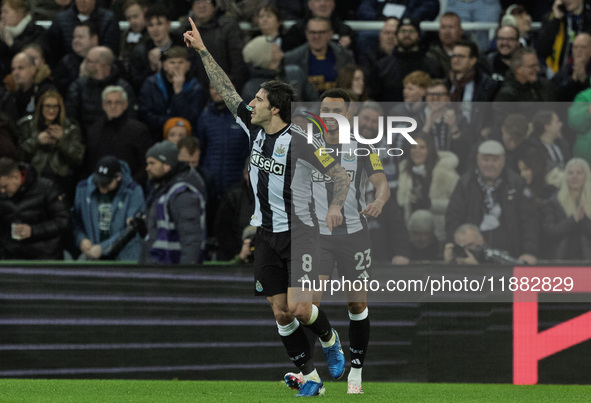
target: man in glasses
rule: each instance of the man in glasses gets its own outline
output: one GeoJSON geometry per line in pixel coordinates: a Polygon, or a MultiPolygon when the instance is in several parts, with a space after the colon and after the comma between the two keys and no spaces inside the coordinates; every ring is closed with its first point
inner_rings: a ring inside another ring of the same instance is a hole
{"type": "Polygon", "coordinates": [[[517,28],[510,25],[498,27],[496,34],[497,46],[497,51],[489,55],[490,68],[492,72],[492,78],[497,81],[503,81],[510,68],[510,61],[513,54],[517,49],[521,48],[521,44],[519,41],[519,32],[517,28]]]}

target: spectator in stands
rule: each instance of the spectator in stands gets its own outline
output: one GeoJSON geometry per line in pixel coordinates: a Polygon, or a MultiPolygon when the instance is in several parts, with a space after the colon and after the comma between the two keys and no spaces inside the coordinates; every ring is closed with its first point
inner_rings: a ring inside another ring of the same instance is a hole
{"type": "Polygon", "coordinates": [[[2,100],[0,98],[0,158],[6,157],[15,160],[17,159],[17,150],[18,140],[17,129],[14,122],[14,119],[2,108],[3,104],[2,100]]]}
{"type": "Polygon", "coordinates": [[[144,198],[142,188],[133,180],[127,163],[112,156],[106,156],[100,159],[93,174],[78,183],[74,205],[71,212],[74,240],[82,255],[84,260],[106,259],[138,262],[139,257],[141,241],[137,233],[116,256],[110,256],[113,247],[117,242],[127,231],[127,220],[133,218],[135,214],[144,210],[144,198]]]}
{"type": "Polygon", "coordinates": [[[219,246],[217,252],[217,260],[231,260],[236,254],[240,252],[242,243],[241,238],[242,229],[249,225],[250,218],[254,210],[254,200],[249,187],[248,164],[248,158],[242,172],[242,180],[230,187],[221,200],[216,215],[214,227],[214,232],[219,246]]]}
{"type": "Polygon", "coordinates": [[[510,169],[514,172],[519,173],[518,165],[518,161],[526,152],[528,150],[535,147],[531,140],[527,139],[529,132],[529,121],[523,114],[518,113],[514,114],[510,114],[505,118],[501,127],[501,142],[505,150],[505,167],[510,169]]]}
{"type": "Polygon", "coordinates": [[[551,249],[549,258],[559,260],[590,260],[591,254],[591,171],[587,162],[579,158],[575,158],[566,163],[566,175],[561,185],[557,195],[548,201],[544,207],[543,228],[543,235],[551,249]]]}
{"type": "Polygon", "coordinates": [[[87,21],[78,23],[74,29],[72,41],[72,51],[63,56],[54,70],[54,78],[56,86],[61,93],[65,96],[71,83],[77,79],[80,75],[81,70],[83,70],[82,64],[87,55],[90,50],[98,45],[98,35],[95,28],[91,22],[87,21]]]}
{"type": "Polygon", "coordinates": [[[59,195],[65,195],[64,201],[68,206],[72,206],[76,180],[75,175],[77,168],[82,165],[85,147],[83,143],[80,129],[78,124],[67,119],[63,98],[55,89],[50,89],[41,95],[33,115],[29,115],[21,119],[18,123],[20,143],[19,147],[23,154],[24,160],[31,163],[37,174],[41,177],[45,177],[55,182],[59,195]]]}
{"type": "MultiPolygon", "coordinates": [[[[244,35],[237,22],[231,17],[224,15],[222,9],[216,9],[216,0],[194,0],[192,8],[192,18],[199,31],[205,45],[212,56],[228,76],[239,93],[248,78],[248,69],[242,58],[242,49],[244,45],[244,35]]],[[[203,88],[207,88],[209,80],[200,57],[191,62],[194,75],[200,80],[203,88]]],[[[192,30],[188,21],[178,31],[183,32],[192,30]]]]}
{"type": "Polygon", "coordinates": [[[258,29],[253,36],[254,37],[261,35],[269,38],[279,46],[279,48],[283,50],[283,38],[285,34],[282,15],[278,8],[274,5],[270,4],[263,4],[257,11],[255,19],[256,25],[258,29]]]}
{"type": "Polygon", "coordinates": [[[397,35],[397,30],[399,22],[399,19],[395,18],[386,19],[375,44],[358,50],[358,63],[365,69],[366,73],[370,73],[378,61],[393,54],[394,50],[398,44],[397,35]]]}
{"type": "Polygon", "coordinates": [[[567,162],[571,159],[571,150],[569,144],[563,139],[562,132],[563,123],[557,114],[551,110],[541,110],[534,115],[531,122],[532,130],[530,136],[531,141],[533,146],[537,146],[543,150],[547,161],[548,171],[557,166],[562,172],[567,162]]]}
{"type": "Polygon", "coordinates": [[[172,117],[183,117],[191,123],[192,127],[196,127],[199,115],[202,109],[203,90],[201,84],[190,72],[190,64],[186,47],[174,46],[162,54],[162,71],[150,76],[143,84],[140,92],[138,113],[141,119],[149,127],[155,141],[160,140],[163,127],[166,121],[172,117]]]}
{"type": "Polygon", "coordinates": [[[56,62],[68,53],[72,52],[71,44],[72,42],[74,29],[79,22],[88,20],[92,22],[97,28],[99,40],[99,45],[105,46],[111,49],[114,54],[118,54],[120,31],[117,19],[112,11],[97,6],[96,0],[74,0],[69,8],[65,11],[58,13],[48,31],[48,35],[52,49],[52,53],[53,61],[56,62]]]}
{"type": "Polygon", "coordinates": [[[585,159],[589,165],[591,163],[591,87],[577,94],[572,105],[568,108],[568,125],[577,133],[575,142],[573,148],[573,156],[576,157],[585,159]]]}
{"type": "Polygon", "coordinates": [[[205,201],[203,196],[193,185],[195,174],[186,163],[178,162],[178,147],[167,140],[153,145],[146,153],[146,158],[148,178],[153,185],[153,189],[146,202],[146,215],[145,222],[148,232],[142,243],[139,264],[196,264],[201,262],[205,239],[204,210],[205,201]]]}
{"type": "MultiPolygon", "coordinates": [[[[454,12],[459,15],[459,16],[463,22],[497,22],[501,10],[501,6],[499,0],[473,0],[468,2],[460,0],[448,0],[446,12],[454,12]]],[[[473,39],[483,51],[487,51],[489,45],[488,32],[484,31],[477,31],[472,35],[473,39]]]]}
{"type": "Polygon", "coordinates": [[[519,32],[517,28],[509,25],[510,26],[501,26],[497,29],[495,38],[496,40],[497,50],[488,56],[488,60],[490,65],[490,69],[492,73],[491,77],[497,81],[504,81],[505,77],[510,70],[511,59],[516,50],[522,47],[519,41],[519,32]]]}
{"type": "Polygon", "coordinates": [[[131,55],[136,47],[147,42],[149,38],[145,16],[147,10],[147,6],[143,0],[126,0],[123,4],[123,11],[125,18],[129,24],[128,28],[122,31],[120,39],[119,50],[120,48],[119,59],[126,76],[131,75],[131,55]]]}
{"type": "Polygon", "coordinates": [[[2,78],[11,71],[8,63],[16,54],[22,51],[24,46],[31,43],[35,43],[42,47],[46,53],[49,49],[49,45],[46,31],[43,27],[36,25],[35,21],[30,13],[30,8],[29,3],[25,0],[3,0],[1,4],[0,43],[0,77],[2,78]]]}
{"type": "MultiPolygon", "coordinates": [[[[403,101],[405,102],[397,105],[391,110],[390,115],[397,116],[406,116],[414,118],[417,122],[418,127],[423,127],[426,118],[425,113],[425,109],[426,105],[425,100],[427,94],[427,90],[430,84],[431,80],[430,76],[423,71],[417,70],[407,75],[403,81],[403,101]]],[[[403,144],[402,141],[401,136],[399,136],[400,140],[396,145],[396,147],[401,148],[403,144]]]]}
{"type": "Polygon", "coordinates": [[[84,174],[91,174],[101,158],[110,155],[126,162],[134,181],[143,186],[146,184],[145,160],[144,156],[147,150],[153,143],[151,134],[145,124],[131,116],[128,110],[130,106],[127,92],[121,85],[106,86],[101,94],[101,105],[103,113],[89,129],[86,138],[86,149],[84,174]]]}
{"type": "Polygon", "coordinates": [[[68,212],[53,183],[48,179],[38,177],[35,171],[30,165],[23,163],[17,163],[13,160],[0,157],[0,257],[7,260],[12,259],[59,260],[63,259],[63,238],[68,228],[68,212]]]}
{"type": "Polygon", "coordinates": [[[179,151],[178,156],[179,161],[187,163],[196,173],[196,179],[194,184],[207,201],[209,194],[215,194],[215,178],[200,166],[201,152],[201,145],[199,139],[193,136],[188,136],[180,139],[177,145],[179,151]]]}
{"type": "Polygon", "coordinates": [[[521,48],[514,52],[511,61],[511,71],[508,73],[495,98],[495,102],[548,102],[556,100],[555,90],[553,84],[545,78],[539,78],[538,76],[540,69],[538,58],[534,49],[530,48],[521,48]]]}
{"type": "Polygon", "coordinates": [[[66,10],[71,4],[71,0],[33,0],[30,5],[33,18],[37,21],[53,21],[58,13],[66,10]]]}
{"type": "MultiPolygon", "coordinates": [[[[467,40],[460,40],[452,47],[451,62],[451,69],[449,78],[450,88],[450,97],[453,102],[492,102],[496,94],[497,88],[497,83],[484,71],[477,68],[478,56],[478,47],[474,42],[467,40]]],[[[472,122],[471,114],[464,115],[472,122]]]]}
{"type": "Polygon", "coordinates": [[[66,109],[68,116],[76,120],[80,123],[84,138],[91,126],[95,123],[103,116],[102,99],[101,95],[104,89],[108,86],[117,85],[123,87],[127,94],[127,101],[131,111],[135,102],[135,96],[132,87],[127,81],[120,77],[120,72],[118,67],[114,64],[115,58],[114,54],[108,47],[102,46],[98,46],[91,49],[88,53],[84,63],[85,74],[82,75],[70,85],[66,99],[66,109]]]}
{"type": "Polygon", "coordinates": [[[398,102],[403,100],[403,79],[410,73],[416,70],[422,70],[429,74],[432,78],[436,77],[439,78],[443,77],[443,69],[436,61],[426,56],[421,49],[420,38],[420,31],[419,22],[415,20],[403,19],[399,24],[397,33],[398,45],[392,55],[379,60],[369,76],[370,80],[370,97],[375,100],[382,101],[398,102]]]}
{"type": "Polygon", "coordinates": [[[181,47],[185,47],[180,35],[171,34],[171,22],[168,16],[169,10],[162,4],[159,3],[149,8],[146,12],[145,17],[149,39],[135,46],[129,60],[130,66],[130,80],[136,92],[139,92],[143,84],[149,76],[162,71],[162,55],[173,46],[181,47]]]}
{"type": "Polygon", "coordinates": [[[209,194],[209,200],[220,201],[230,187],[239,182],[242,176],[243,166],[242,162],[248,157],[248,140],[228,109],[221,96],[211,85],[209,91],[211,100],[200,117],[197,129],[197,136],[200,140],[202,150],[200,167],[215,178],[216,194],[209,194]]]}
{"type": "Polygon", "coordinates": [[[443,257],[443,249],[434,232],[435,224],[434,226],[433,216],[429,210],[417,210],[413,212],[408,221],[408,229],[410,245],[410,261],[412,262],[429,260],[434,261],[440,261],[443,257]]]}
{"type": "Polygon", "coordinates": [[[308,78],[307,74],[303,71],[301,67],[295,64],[285,64],[283,57],[284,55],[276,42],[270,42],[266,36],[258,36],[247,43],[243,50],[244,61],[249,65],[250,78],[244,85],[242,93],[242,98],[246,100],[252,100],[260,88],[260,84],[269,80],[278,79],[289,84],[293,87],[301,102],[312,102],[318,100],[318,95],[308,78]]]}
{"type": "MultiPolygon", "coordinates": [[[[254,257],[254,251],[256,243],[255,241],[256,231],[256,227],[248,225],[243,229],[241,238],[242,244],[238,254],[236,254],[233,259],[230,260],[230,264],[235,265],[248,264],[252,264],[254,257]]],[[[221,260],[229,260],[227,259],[218,259],[221,260]]]]}
{"type": "Polygon", "coordinates": [[[545,179],[547,170],[546,168],[547,164],[543,150],[539,149],[528,149],[524,155],[519,157],[518,164],[519,174],[525,181],[528,189],[538,209],[539,218],[543,218],[543,214],[542,207],[552,196],[556,194],[557,188],[547,183],[545,179]]]}
{"type": "Polygon", "coordinates": [[[12,59],[12,81],[15,87],[10,96],[12,101],[16,106],[17,117],[20,118],[28,114],[34,113],[37,101],[44,92],[53,87],[53,83],[50,76],[52,72],[45,66],[37,66],[33,57],[23,52],[15,55],[12,59]]]}
{"type": "Polygon", "coordinates": [[[336,82],[336,87],[347,90],[351,97],[352,101],[357,102],[362,102],[368,100],[367,90],[365,84],[365,75],[363,70],[357,65],[352,64],[346,66],[339,71],[336,82]]]}
{"type": "Polygon", "coordinates": [[[531,25],[532,19],[525,7],[519,4],[511,4],[500,16],[499,26],[504,26],[509,25],[517,27],[520,36],[519,40],[522,46],[534,47],[534,36],[531,25]]]}
{"type": "Polygon", "coordinates": [[[332,31],[329,40],[333,38],[337,39],[339,45],[345,48],[353,49],[353,43],[355,32],[347,25],[334,13],[335,5],[335,0],[307,0],[308,12],[304,19],[297,21],[288,31],[284,37],[284,43],[282,47],[286,52],[297,48],[310,41],[309,34],[309,21],[314,18],[328,19],[332,31]]]}
{"type": "Polygon", "coordinates": [[[552,13],[544,19],[542,27],[539,32],[536,46],[538,56],[545,61],[545,70],[546,76],[550,78],[559,71],[562,66],[568,63],[569,58],[572,56],[572,41],[580,32],[591,32],[591,4],[583,0],[555,0],[552,9],[552,13]]]}
{"type": "Polygon", "coordinates": [[[562,66],[557,74],[551,79],[555,85],[557,90],[557,100],[563,102],[572,102],[578,93],[590,87],[591,65],[591,35],[585,31],[577,35],[574,40],[572,46],[572,57],[568,59],[568,62],[562,66]]]}
{"type": "Polygon", "coordinates": [[[443,67],[446,77],[447,77],[451,68],[451,58],[454,46],[462,39],[463,31],[460,18],[456,13],[450,12],[445,12],[440,18],[439,23],[438,38],[439,40],[430,45],[427,55],[438,62],[443,67]]]}
{"type": "Polygon", "coordinates": [[[286,64],[294,64],[299,66],[307,74],[310,81],[319,95],[326,90],[335,87],[338,71],[346,65],[354,62],[352,53],[348,50],[339,46],[331,41],[333,33],[330,20],[320,17],[313,17],[308,20],[307,24],[306,33],[307,43],[304,44],[284,54],[284,60],[286,64]]]}
{"type": "Polygon", "coordinates": [[[179,141],[183,139],[191,136],[192,132],[192,127],[189,121],[183,118],[179,117],[172,117],[166,121],[163,127],[163,139],[172,142],[178,146],[179,141]]]}
{"type": "Polygon", "coordinates": [[[509,264],[516,260],[503,251],[497,250],[491,250],[485,243],[483,235],[476,225],[468,223],[458,227],[454,234],[454,242],[446,244],[444,250],[444,262],[465,265],[476,265],[482,263],[498,263],[509,264]],[[497,259],[484,253],[486,249],[493,251],[496,255],[500,255],[505,258],[497,259]]]}
{"type": "Polygon", "coordinates": [[[394,0],[362,0],[357,10],[357,19],[362,20],[373,21],[391,17],[395,17],[399,19],[406,18],[415,19],[419,21],[429,20],[433,20],[439,15],[439,1],[433,0],[404,0],[400,1],[394,0]]]}
{"type": "Polygon", "coordinates": [[[448,242],[454,242],[454,233],[463,223],[471,223],[478,227],[490,247],[505,250],[512,256],[519,256],[519,259],[530,264],[535,264],[538,252],[539,230],[537,213],[533,200],[525,189],[525,181],[517,174],[505,168],[505,150],[499,142],[492,140],[487,140],[478,147],[477,170],[465,173],[458,182],[451,196],[446,213],[445,224],[448,242]]]}
{"type": "Polygon", "coordinates": [[[413,136],[417,144],[409,147],[408,157],[400,162],[400,170],[397,193],[397,202],[403,208],[405,221],[408,222],[412,213],[418,210],[429,210],[433,217],[435,234],[439,240],[445,240],[445,214],[451,194],[460,176],[455,171],[459,162],[457,156],[448,151],[437,151],[432,137],[427,132],[413,136]]]}

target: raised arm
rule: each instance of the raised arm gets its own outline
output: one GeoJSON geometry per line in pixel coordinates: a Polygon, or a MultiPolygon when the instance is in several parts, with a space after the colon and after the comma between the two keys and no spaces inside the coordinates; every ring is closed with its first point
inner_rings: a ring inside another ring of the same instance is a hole
{"type": "Polygon", "coordinates": [[[191,17],[189,18],[192,29],[191,31],[186,31],[183,35],[185,43],[187,47],[192,47],[197,51],[201,58],[208,76],[213,86],[223,98],[228,108],[236,118],[239,104],[243,101],[237,92],[228,76],[217,63],[208,51],[205,46],[198,30],[191,17]]]}

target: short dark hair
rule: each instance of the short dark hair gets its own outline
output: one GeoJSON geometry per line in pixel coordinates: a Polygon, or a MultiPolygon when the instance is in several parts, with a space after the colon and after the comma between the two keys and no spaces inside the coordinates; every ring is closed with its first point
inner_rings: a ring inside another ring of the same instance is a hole
{"type": "Polygon", "coordinates": [[[98,36],[98,32],[95,23],[89,20],[81,22],[80,22],[75,25],[75,29],[77,27],[88,27],[89,37],[96,36],[98,36]]]}
{"type": "Polygon", "coordinates": [[[156,3],[156,4],[148,8],[144,16],[146,23],[148,23],[151,19],[155,18],[164,17],[169,21],[170,21],[169,11],[167,7],[164,5],[160,3],[156,3]]]}
{"type": "Polygon", "coordinates": [[[161,53],[161,61],[164,61],[168,59],[175,58],[179,58],[183,59],[188,60],[189,56],[188,53],[187,48],[179,46],[172,46],[167,50],[161,53]]]}
{"type": "Polygon", "coordinates": [[[279,117],[286,123],[291,123],[291,103],[296,102],[297,101],[297,97],[292,86],[279,80],[271,80],[261,84],[260,88],[268,92],[267,97],[270,107],[275,107],[279,109],[279,117]]]}
{"type": "Polygon", "coordinates": [[[308,28],[310,20],[311,21],[327,22],[329,30],[333,31],[332,23],[330,19],[322,17],[314,16],[315,17],[311,17],[306,24],[306,31],[308,28]]]}
{"type": "Polygon", "coordinates": [[[346,108],[346,110],[348,110],[350,102],[351,102],[351,97],[348,91],[344,89],[340,88],[332,88],[325,91],[321,94],[320,101],[322,101],[326,98],[340,98],[344,100],[346,108]]]}
{"type": "Polygon", "coordinates": [[[498,35],[498,32],[503,28],[508,27],[512,28],[515,31],[516,35],[516,39],[518,39],[520,38],[520,34],[518,29],[516,26],[510,25],[503,25],[505,26],[500,26],[496,29],[495,34],[495,39],[498,35]]]}
{"type": "Polygon", "coordinates": [[[472,58],[478,58],[479,53],[479,49],[477,45],[472,41],[468,39],[461,39],[453,46],[461,46],[469,48],[469,56],[472,58]]]}
{"type": "Polygon", "coordinates": [[[191,156],[195,151],[200,150],[200,142],[198,138],[190,136],[182,138],[178,143],[176,147],[180,150],[185,147],[191,156]]]}
{"type": "Polygon", "coordinates": [[[16,161],[10,158],[6,157],[2,157],[1,159],[0,157],[0,177],[8,176],[9,175],[15,171],[19,169],[16,161]]]}
{"type": "Polygon", "coordinates": [[[524,62],[523,57],[528,54],[533,54],[537,56],[536,50],[530,47],[521,47],[515,51],[511,57],[510,63],[511,69],[515,72],[517,68],[518,67],[522,67],[524,62]]]}

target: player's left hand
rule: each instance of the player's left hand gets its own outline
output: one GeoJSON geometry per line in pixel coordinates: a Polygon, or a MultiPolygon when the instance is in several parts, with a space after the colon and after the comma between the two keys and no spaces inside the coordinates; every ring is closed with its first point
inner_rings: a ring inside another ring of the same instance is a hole
{"type": "Polygon", "coordinates": [[[384,203],[378,200],[375,200],[374,202],[367,204],[365,208],[360,212],[360,214],[368,217],[372,217],[376,218],[377,217],[381,214],[383,207],[384,203]]]}
{"type": "Polygon", "coordinates": [[[336,205],[330,205],[325,221],[328,228],[332,233],[332,230],[343,223],[343,217],[341,211],[341,207],[336,205]]]}
{"type": "Polygon", "coordinates": [[[23,240],[28,238],[31,237],[32,232],[31,227],[30,225],[26,224],[16,224],[13,231],[15,235],[19,236],[19,240],[23,240]]]}

